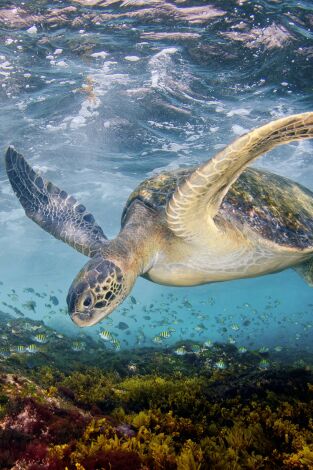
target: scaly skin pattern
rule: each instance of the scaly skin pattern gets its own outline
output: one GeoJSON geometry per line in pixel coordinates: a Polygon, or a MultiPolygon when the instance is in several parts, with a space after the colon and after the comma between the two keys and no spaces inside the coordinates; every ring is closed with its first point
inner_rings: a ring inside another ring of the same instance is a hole
{"type": "Polygon", "coordinates": [[[33,170],[21,154],[19,154],[10,146],[5,157],[7,174],[13,189],[28,217],[56,238],[61,240],[68,244],[80,252],[91,257],[98,251],[100,247],[107,243],[107,239],[101,228],[96,222],[91,213],[87,211],[85,206],[81,204],[72,196],[52,183],[46,180],[33,170]]]}
{"type": "MultiPolygon", "coordinates": [[[[247,168],[229,190],[223,201],[215,220],[226,220],[238,226],[243,225],[249,226],[259,237],[266,239],[280,246],[303,249],[313,247],[313,193],[303,186],[291,180],[269,172],[257,169],[247,168]]],[[[180,183],[192,174],[195,168],[187,168],[164,173],[144,181],[136,188],[127,201],[122,218],[122,226],[129,216],[129,209],[134,201],[139,201],[159,214],[161,219],[166,217],[165,210],[167,204],[180,183]]]]}
{"type": "MultiPolygon", "coordinates": [[[[45,230],[88,256],[101,256],[107,263],[102,275],[106,275],[107,267],[114,265],[121,271],[124,280],[119,302],[128,294],[137,276],[142,275],[155,282],[172,285],[192,285],[260,275],[299,265],[312,257],[313,200],[311,192],[290,180],[259,170],[246,169],[247,165],[259,156],[278,145],[296,140],[313,137],[313,113],[303,113],[274,121],[250,132],[241,137],[199,168],[165,173],[142,183],[130,197],[122,218],[122,229],[114,240],[109,241],[90,213],[72,197],[35,173],[22,156],[9,148],[6,157],[7,171],[11,184],[27,215],[45,230]]],[[[80,303],[81,292],[75,293],[80,303]]],[[[86,268],[91,277],[94,273],[86,268]]],[[[116,294],[115,303],[119,300],[116,294]]]]}
{"type": "MultiPolygon", "coordinates": [[[[219,210],[217,219],[223,219],[231,221],[235,224],[246,224],[259,236],[269,240],[281,246],[292,247],[301,249],[313,247],[313,193],[304,187],[288,179],[266,171],[248,168],[240,176],[230,189],[225,197],[219,210]]],[[[129,197],[122,218],[122,224],[128,217],[128,209],[135,200],[141,202],[155,211],[165,218],[165,207],[179,184],[195,170],[195,167],[182,170],[174,170],[146,180],[141,183],[129,197]]]]}
{"type": "MultiPolygon", "coordinates": [[[[106,256],[119,261],[128,272],[133,271],[156,283],[177,286],[189,286],[248,277],[252,277],[278,271],[298,264],[312,256],[313,250],[312,246],[305,249],[284,247],[264,238],[251,229],[241,218],[248,217],[248,213],[238,212],[235,218],[227,206],[229,202],[225,201],[225,218],[220,214],[218,223],[219,227],[218,235],[211,233],[211,243],[196,243],[176,237],[167,226],[164,208],[159,210],[146,206],[142,200],[136,198],[129,207],[128,220],[122,229],[115,242],[110,248],[110,255],[105,248],[106,256]],[[125,252],[131,253],[131,257],[119,258],[119,244],[123,245],[125,252]],[[145,210],[145,225],[142,224],[142,215],[145,210]]],[[[310,203],[313,204],[313,196],[310,203]]]]}
{"type": "Polygon", "coordinates": [[[153,263],[144,276],[155,282],[172,285],[193,285],[217,281],[256,276],[281,270],[301,263],[312,256],[313,196],[309,190],[289,180],[270,173],[252,169],[245,170],[248,163],[275,146],[295,140],[313,137],[313,113],[304,113],[275,121],[253,131],[237,140],[212,159],[197,169],[181,170],[165,173],[144,182],[131,195],[122,218],[122,224],[129,218],[129,210],[134,200],[151,208],[151,215],[155,221],[155,232],[163,233],[161,240],[166,241],[162,246],[154,245],[153,263]]]}
{"type": "Polygon", "coordinates": [[[250,163],[258,157],[275,147],[284,143],[313,137],[313,113],[303,113],[276,120],[254,130],[236,140],[210,160],[199,167],[186,179],[184,183],[179,185],[169,201],[166,208],[168,227],[179,237],[198,242],[202,240],[205,244],[208,240],[208,225],[210,234],[215,228],[214,218],[218,212],[224,197],[246,167],[250,163]]]}

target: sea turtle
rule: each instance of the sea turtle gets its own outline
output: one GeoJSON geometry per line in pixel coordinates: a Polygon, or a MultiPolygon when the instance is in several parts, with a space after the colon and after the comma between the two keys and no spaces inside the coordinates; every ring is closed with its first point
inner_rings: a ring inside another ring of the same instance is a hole
{"type": "Polygon", "coordinates": [[[43,178],[32,169],[22,156],[10,146],[6,154],[6,169],[11,184],[27,215],[45,230],[91,258],[73,281],[67,297],[69,312],[73,321],[81,327],[95,324],[112,312],[129,294],[138,275],[157,283],[178,286],[190,286],[213,282],[252,277],[295,267],[309,283],[313,286],[313,193],[304,187],[286,178],[261,170],[246,167],[254,159],[280,144],[313,137],[313,111],[276,120],[254,130],[239,138],[201,166],[164,172],[142,182],[129,197],[122,216],[121,230],[115,239],[109,241],[92,215],[76,199],[43,178]]]}

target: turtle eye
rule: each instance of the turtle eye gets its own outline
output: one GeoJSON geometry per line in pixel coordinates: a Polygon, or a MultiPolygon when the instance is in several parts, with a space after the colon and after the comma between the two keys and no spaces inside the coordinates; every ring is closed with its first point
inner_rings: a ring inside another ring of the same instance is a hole
{"type": "Polygon", "coordinates": [[[91,306],[93,302],[93,298],[91,293],[88,293],[83,297],[82,302],[83,307],[87,308],[91,306]]]}

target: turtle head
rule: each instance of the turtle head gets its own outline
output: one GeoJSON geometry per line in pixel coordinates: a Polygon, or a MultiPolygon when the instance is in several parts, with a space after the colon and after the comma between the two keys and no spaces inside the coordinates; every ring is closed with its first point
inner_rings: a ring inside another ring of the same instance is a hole
{"type": "Polygon", "coordinates": [[[135,279],[130,279],[124,271],[122,265],[123,263],[119,262],[119,266],[113,261],[107,259],[100,255],[96,256],[86,263],[86,264],[74,280],[68,292],[67,301],[69,313],[74,323],[81,327],[94,325],[108,315],[123,301],[130,291],[134,283],[135,279]]]}

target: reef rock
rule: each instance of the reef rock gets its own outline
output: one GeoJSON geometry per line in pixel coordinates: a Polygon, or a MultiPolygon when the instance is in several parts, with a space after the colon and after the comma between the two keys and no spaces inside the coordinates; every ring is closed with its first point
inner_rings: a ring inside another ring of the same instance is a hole
{"type": "Polygon", "coordinates": [[[282,48],[291,43],[294,39],[294,37],[284,26],[273,23],[273,24],[265,28],[253,28],[249,31],[233,31],[229,32],[221,33],[223,36],[235,41],[243,43],[246,47],[251,49],[258,48],[261,46],[264,46],[268,49],[282,48]]]}

